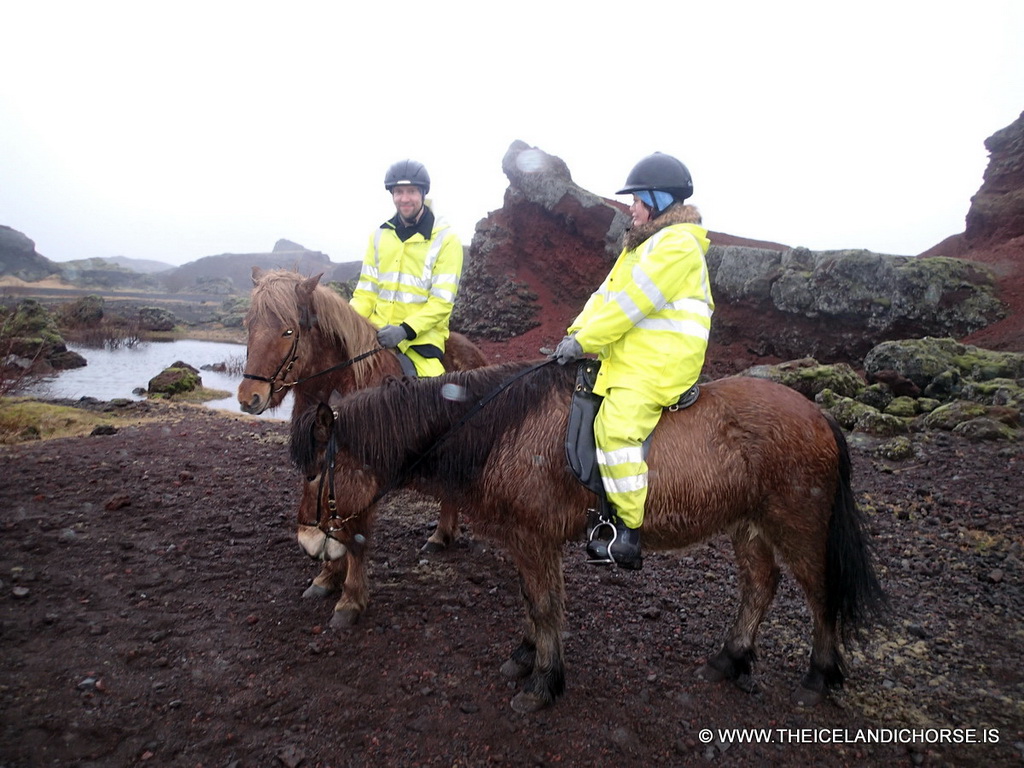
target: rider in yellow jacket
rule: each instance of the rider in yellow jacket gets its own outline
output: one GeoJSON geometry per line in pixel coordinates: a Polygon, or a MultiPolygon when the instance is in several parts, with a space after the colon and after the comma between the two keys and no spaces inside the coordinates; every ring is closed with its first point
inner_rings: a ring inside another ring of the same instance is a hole
{"type": "Polygon", "coordinates": [[[445,372],[441,362],[449,332],[449,320],[460,282],[463,263],[463,248],[455,232],[435,216],[425,201],[430,185],[429,175],[422,163],[404,159],[392,165],[385,174],[385,188],[391,193],[396,209],[395,216],[382,224],[371,236],[351,303],[352,308],[378,328],[378,343],[399,353],[407,375],[436,376],[445,372]]]}
{"type": "Polygon", "coordinates": [[[648,478],[641,445],[658,423],[663,410],[696,382],[703,366],[714,306],[705,258],[710,243],[697,208],[683,203],[692,193],[692,180],[686,167],[674,157],[657,152],[641,160],[630,173],[625,187],[617,194],[633,193],[633,227],[625,234],[623,251],[599,288],[593,293],[554,353],[559,363],[565,364],[585,353],[597,353],[601,366],[594,392],[605,397],[594,422],[598,465],[606,495],[616,514],[611,530],[595,536],[588,545],[589,560],[637,570],[643,566],[638,529],[642,526],[648,478]]]}

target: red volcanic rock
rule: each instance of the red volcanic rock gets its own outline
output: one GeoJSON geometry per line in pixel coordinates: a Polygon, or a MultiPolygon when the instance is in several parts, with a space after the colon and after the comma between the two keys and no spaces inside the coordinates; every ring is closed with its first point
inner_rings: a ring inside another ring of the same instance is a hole
{"type": "Polygon", "coordinates": [[[1024,112],[1015,122],[992,135],[984,143],[990,154],[990,159],[984,175],[982,187],[972,199],[971,207],[966,218],[965,241],[969,248],[980,249],[1004,243],[1024,235],[1024,112]]]}
{"type": "Polygon", "coordinates": [[[969,344],[1000,351],[1024,351],[1024,112],[1014,123],[996,132],[984,142],[991,156],[981,187],[972,199],[964,233],[948,238],[921,255],[926,256],[944,255],[984,263],[994,271],[998,280],[998,297],[1007,307],[1007,317],[961,340],[969,344]]]}

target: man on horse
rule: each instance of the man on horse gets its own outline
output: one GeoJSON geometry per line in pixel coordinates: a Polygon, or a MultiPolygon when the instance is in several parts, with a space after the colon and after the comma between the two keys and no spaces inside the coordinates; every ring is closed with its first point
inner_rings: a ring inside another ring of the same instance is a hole
{"type": "Polygon", "coordinates": [[[632,194],[632,227],[624,235],[623,250],[601,286],[592,294],[553,354],[563,366],[586,353],[597,353],[601,365],[593,392],[604,397],[594,424],[598,466],[607,500],[614,513],[609,525],[596,527],[587,548],[589,562],[612,563],[633,570],[642,568],[639,529],[643,521],[648,479],[643,443],[658,423],[663,409],[674,404],[697,380],[703,367],[714,306],[705,256],[710,244],[697,207],[683,203],[693,192],[692,177],[683,163],[659,151],[640,160],[629,173],[624,187],[616,194],[632,194]]]}
{"type": "Polygon", "coordinates": [[[378,328],[378,343],[397,352],[407,375],[436,376],[445,372],[441,362],[449,332],[449,320],[460,282],[463,260],[463,248],[456,234],[447,224],[437,218],[425,201],[431,185],[429,175],[423,164],[412,160],[402,160],[390,166],[385,175],[385,189],[391,193],[396,215],[382,224],[371,236],[351,303],[352,308],[378,328]]]}

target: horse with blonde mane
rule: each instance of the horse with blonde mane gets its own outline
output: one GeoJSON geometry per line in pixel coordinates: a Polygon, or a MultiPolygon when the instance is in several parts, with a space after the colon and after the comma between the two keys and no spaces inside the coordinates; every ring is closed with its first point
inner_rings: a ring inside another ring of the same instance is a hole
{"type": "MultiPolygon", "coordinates": [[[[388,377],[404,375],[397,355],[378,347],[375,327],[356,312],[340,294],[318,283],[322,275],[306,277],[293,270],[265,270],[254,266],[251,304],[244,321],[248,334],[246,367],[237,395],[242,411],[256,415],[279,406],[289,391],[293,392],[293,419],[311,405],[327,400],[332,391],[346,393],[379,384],[388,377]]],[[[364,561],[365,547],[352,548],[347,558],[326,563],[303,597],[324,596],[342,590],[331,625],[342,626],[356,622],[369,603],[364,561]]],[[[487,364],[482,352],[463,335],[451,333],[442,362],[447,370],[466,370],[487,364]]],[[[422,549],[434,553],[448,547],[458,533],[458,507],[442,502],[437,526],[422,549]]],[[[348,534],[354,541],[369,541],[371,517],[363,516],[350,522],[348,534]]]]}
{"type": "MultiPolygon", "coordinates": [[[[564,541],[583,538],[594,496],[568,470],[565,451],[566,428],[574,379],[573,366],[508,364],[420,380],[395,380],[311,407],[293,420],[292,459],[309,477],[299,510],[298,541],[311,556],[322,559],[344,557],[350,543],[329,512],[330,497],[348,498],[350,508],[372,510],[378,496],[402,485],[426,488],[456,504],[474,503],[467,513],[475,534],[492,540],[509,553],[518,568],[526,612],[525,633],[501,671],[526,681],[510,703],[517,712],[530,712],[552,704],[565,688],[562,636],[565,596],[562,562],[564,541]]],[[[793,697],[798,704],[813,705],[844,680],[844,662],[838,646],[847,633],[865,624],[884,603],[863,524],[850,487],[851,464],[846,439],[835,421],[810,400],[783,385],[755,378],[730,377],[702,385],[699,399],[683,411],[665,413],[653,435],[648,458],[650,481],[643,531],[645,549],[674,551],[725,531],[734,546],[741,600],[738,614],[721,649],[700,672],[705,679],[747,681],[755,658],[755,637],[780,582],[780,558],[802,589],[814,624],[809,667],[793,697]]]]}

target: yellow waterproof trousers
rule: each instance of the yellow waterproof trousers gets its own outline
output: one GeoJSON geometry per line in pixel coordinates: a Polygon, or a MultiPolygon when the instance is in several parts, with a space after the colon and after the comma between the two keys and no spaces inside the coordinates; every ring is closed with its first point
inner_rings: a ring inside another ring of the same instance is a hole
{"type": "Polygon", "coordinates": [[[424,357],[412,348],[407,348],[404,353],[413,363],[416,369],[417,376],[421,378],[435,377],[444,374],[445,370],[440,359],[424,357]]]}
{"type": "Polygon", "coordinates": [[[654,430],[662,414],[662,406],[652,402],[648,396],[633,390],[617,387],[608,390],[597,414],[594,427],[598,466],[607,498],[627,527],[636,529],[642,525],[648,485],[648,468],[642,453],[642,443],[654,430]]]}

